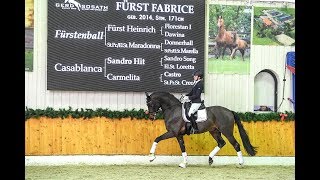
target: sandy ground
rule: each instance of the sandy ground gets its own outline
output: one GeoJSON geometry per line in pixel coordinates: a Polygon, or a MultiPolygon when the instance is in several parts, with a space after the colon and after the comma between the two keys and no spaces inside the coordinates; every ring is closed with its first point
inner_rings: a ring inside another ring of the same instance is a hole
{"type": "Polygon", "coordinates": [[[199,165],[189,165],[186,169],[180,168],[176,165],[106,165],[102,166],[98,165],[66,165],[62,166],[26,166],[25,171],[25,179],[30,180],[82,180],[86,179],[101,180],[118,180],[122,179],[137,180],[142,180],[146,179],[155,180],[187,179],[189,180],[193,179],[230,180],[238,179],[249,180],[263,179],[274,180],[291,180],[295,179],[295,166],[245,166],[240,168],[235,165],[221,165],[217,166],[199,165]]]}

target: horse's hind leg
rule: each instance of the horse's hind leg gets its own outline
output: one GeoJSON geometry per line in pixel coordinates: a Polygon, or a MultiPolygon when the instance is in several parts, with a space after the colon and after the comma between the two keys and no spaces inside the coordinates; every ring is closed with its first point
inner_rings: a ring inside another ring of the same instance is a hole
{"type": "Polygon", "coordinates": [[[152,146],[150,150],[149,159],[150,163],[151,162],[156,158],[155,156],[155,152],[157,144],[162,140],[163,140],[174,137],[174,133],[172,132],[167,132],[163,134],[155,139],[152,146]]]}
{"type": "Polygon", "coordinates": [[[244,49],[240,49],[240,51],[242,55],[242,59],[244,62],[244,56],[245,50],[244,49]]]}
{"type": "Polygon", "coordinates": [[[218,146],[217,146],[213,149],[209,155],[209,164],[210,166],[213,162],[213,158],[215,155],[226,143],[221,136],[221,132],[217,129],[212,130],[214,131],[209,131],[210,133],[217,142],[218,144],[218,146]]]}
{"type": "Polygon", "coordinates": [[[223,133],[225,136],[227,138],[234,148],[236,150],[240,166],[241,164],[242,166],[244,162],[241,150],[240,149],[240,145],[236,140],[232,133],[233,132],[231,132],[226,134],[224,133],[223,133]]]}

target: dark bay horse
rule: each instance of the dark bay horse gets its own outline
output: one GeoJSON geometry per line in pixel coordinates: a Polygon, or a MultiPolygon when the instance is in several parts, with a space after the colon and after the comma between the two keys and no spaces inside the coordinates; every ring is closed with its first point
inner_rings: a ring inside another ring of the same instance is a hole
{"type": "MultiPolygon", "coordinates": [[[[239,164],[241,167],[244,163],[241,150],[240,149],[240,144],[236,140],[233,134],[234,124],[235,122],[237,124],[244,147],[247,153],[251,156],[255,156],[257,152],[255,147],[251,145],[249,138],[238,116],[235,112],[228,109],[224,107],[218,106],[212,106],[206,107],[207,115],[207,121],[199,122],[198,125],[199,133],[203,133],[209,131],[210,133],[217,142],[217,146],[213,149],[209,155],[209,165],[213,164],[213,157],[226,143],[222,138],[221,134],[223,134],[233,146],[237,153],[239,164]]],[[[165,92],[155,92],[150,95],[145,91],[146,97],[146,101],[148,108],[147,114],[148,114],[150,119],[155,119],[156,115],[160,108],[163,112],[165,124],[167,132],[161,135],[155,139],[151,148],[149,156],[151,163],[155,158],[155,152],[157,144],[162,140],[163,140],[175,137],[179,144],[180,148],[182,152],[183,162],[179,164],[179,167],[186,168],[187,162],[187,154],[185,148],[183,136],[186,134],[186,129],[185,127],[186,123],[183,119],[182,114],[182,103],[176,97],[169,93],[165,92]]]]}

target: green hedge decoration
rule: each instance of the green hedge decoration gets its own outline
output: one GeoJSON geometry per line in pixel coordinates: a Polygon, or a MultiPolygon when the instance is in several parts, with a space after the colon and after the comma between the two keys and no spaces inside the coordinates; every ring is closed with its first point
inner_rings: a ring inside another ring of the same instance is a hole
{"type": "MultiPolygon", "coordinates": [[[[145,114],[145,110],[141,109],[137,110],[136,109],[128,110],[126,109],[122,111],[114,111],[107,109],[97,108],[96,110],[88,109],[84,109],[82,108],[73,110],[70,106],[68,109],[63,109],[55,110],[49,106],[45,109],[31,109],[26,107],[25,114],[25,121],[31,118],[35,118],[37,119],[41,117],[56,118],[60,118],[64,119],[70,116],[73,118],[77,119],[81,118],[88,119],[96,117],[104,117],[114,119],[129,118],[134,119],[132,118],[141,119],[148,119],[148,115],[145,114]]],[[[280,113],[288,114],[284,121],[295,121],[295,113],[286,111],[284,112],[266,112],[262,113],[246,112],[237,112],[241,120],[245,122],[268,121],[274,120],[278,121],[282,120],[281,119],[280,113]]],[[[159,112],[156,117],[156,119],[163,119],[163,113],[159,112]]]]}

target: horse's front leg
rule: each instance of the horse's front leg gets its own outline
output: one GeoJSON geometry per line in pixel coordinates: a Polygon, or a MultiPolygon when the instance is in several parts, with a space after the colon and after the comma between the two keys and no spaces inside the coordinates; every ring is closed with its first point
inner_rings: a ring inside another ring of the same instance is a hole
{"type": "Polygon", "coordinates": [[[155,139],[152,146],[150,150],[149,159],[150,163],[151,162],[156,158],[155,155],[155,151],[158,143],[162,140],[168,139],[174,137],[174,133],[172,132],[167,132],[163,134],[155,139]]]}
{"type": "Polygon", "coordinates": [[[216,58],[217,60],[220,56],[221,54],[221,50],[223,48],[219,45],[216,45],[216,58]]]}
{"type": "Polygon", "coordinates": [[[227,46],[224,46],[222,52],[222,59],[224,59],[224,56],[227,46]]]}
{"type": "Polygon", "coordinates": [[[238,49],[238,47],[237,47],[233,49],[231,55],[230,56],[230,60],[234,59],[235,58],[235,54],[238,49]]]}
{"type": "Polygon", "coordinates": [[[187,162],[187,153],[185,151],[185,147],[184,142],[183,135],[179,135],[177,138],[182,154],[183,160],[183,162],[179,164],[179,167],[186,168],[187,162]]]}

